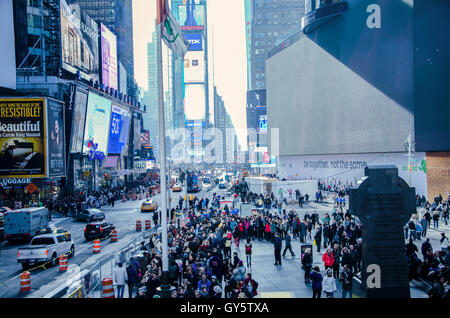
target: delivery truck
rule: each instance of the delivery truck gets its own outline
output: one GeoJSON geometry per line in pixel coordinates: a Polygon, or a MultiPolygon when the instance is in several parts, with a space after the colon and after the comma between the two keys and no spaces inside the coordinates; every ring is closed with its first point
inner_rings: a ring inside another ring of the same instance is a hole
{"type": "Polygon", "coordinates": [[[5,239],[9,241],[22,240],[30,241],[38,232],[48,227],[50,220],[48,209],[40,206],[39,208],[27,208],[9,211],[4,213],[4,231],[5,239]]]}

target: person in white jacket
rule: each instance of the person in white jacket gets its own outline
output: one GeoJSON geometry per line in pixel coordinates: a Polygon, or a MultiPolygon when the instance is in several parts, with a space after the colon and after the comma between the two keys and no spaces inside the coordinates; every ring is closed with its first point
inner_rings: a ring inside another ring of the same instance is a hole
{"type": "Polygon", "coordinates": [[[334,292],[338,291],[337,290],[336,286],[335,279],[333,276],[333,273],[331,269],[328,269],[322,283],[323,288],[323,292],[324,292],[327,298],[334,298],[334,292]]]}
{"type": "Polygon", "coordinates": [[[117,286],[117,298],[123,298],[123,297],[125,286],[128,280],[128,275],[126,269],[124,268],[122,263],[118,263],[118,267],[114,272],[114,280],[117,286]]]}

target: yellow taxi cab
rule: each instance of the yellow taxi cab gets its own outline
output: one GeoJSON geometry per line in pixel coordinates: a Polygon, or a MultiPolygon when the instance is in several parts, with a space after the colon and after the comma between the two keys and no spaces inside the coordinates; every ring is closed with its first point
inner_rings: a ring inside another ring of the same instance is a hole
{"type": "Polygon", "coordinates": [[[182,188],[181,184],[176,184],[172,186],[172,191],[175,192],[181,192],[182,190],[182,188]]]}
{"type": "Polygon", "coordinates": [[[158,208],[158,204],[152,200],[147,200],[143,202],[141,208],[141,212],[143,212],[156,211],[158,208]]]}

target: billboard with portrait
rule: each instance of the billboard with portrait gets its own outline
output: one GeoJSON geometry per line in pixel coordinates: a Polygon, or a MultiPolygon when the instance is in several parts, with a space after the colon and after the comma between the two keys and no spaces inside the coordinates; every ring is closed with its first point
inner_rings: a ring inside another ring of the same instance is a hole
{"type": "Polygon", "coordinates": [[[100,23],[100,34],[101,42],[100,40],[101,50],[101,83],[105,85],[113,88],[118,90],[118,75],[117,52],[117,38],[114,33],[109,30],[103,23],[100,23]]]}
{"type": "Polygon", "coordinates": [[[185,83],[200,83],[205,82],[205,57],[203,51],[189,51],[185,54],[184,61],[184,79],[185,83]]]}
{"type": "Polygon", "coordinates": [[[98,144],[96,151],[100,151],[107,155],[108,137],[108,133],[110,129],[111,107],[111,101],[94,93],[89,92],[88,103],[86,117],[86,122],[83,141],[83,153],[88,153],[89,149],[88,145],[89,141],[93,141],[94,144],[98,144]]]}
{"type": "Polygon", "coordinates": [[[0,176],[5,177],[47,177],[46,164],[46,98],[26,98],[22,99],[16,98],[2,98],[0,101],[0,142],[1,146],[0,157],[0,176]]]}
{"type": "Polygon", "coordinates": [[[71,142],[70,153],[82,153],[83,138],[85,123],[86,111],[88,96],[87,92],[76,90],[75,94],[74,103],[73,115],[71,135],[71,142]]]}
{"type": "Polygon", "coordinates": [[[91,18],[80,10],[80,6],[75,4],[69,5],[66,0],[60,0],[61,41],[61,46],[62,68],[69,72],[75,74],[79,71],[82,78],[88,80],[92,79],[99,81],[99,33],[98,24],[91,18]]]}
{"type": "Polygon", "coordinates": [[[129,111],[123,108],[113,104],[111,112],[111,120],[109,136],[108,154],[121,154],[123,151],[125,146],[128,141],[130,125],[131,115],[129,111]]]}
{"type": "Polygon", "coordinates": [[[203,120],[205,117],[205,102],[206,104],[205,95],[205,84],[185,84],[185,110],[186,120],[203,120]]]}
{"type": "Polygon", "coordinates": [[[52,99],[48,99],[47,109],[48,137],[48,177],[60,177],[65,175],[65,149],[64,145],[65,139],[64,123],[63,104],[52,99]]]}

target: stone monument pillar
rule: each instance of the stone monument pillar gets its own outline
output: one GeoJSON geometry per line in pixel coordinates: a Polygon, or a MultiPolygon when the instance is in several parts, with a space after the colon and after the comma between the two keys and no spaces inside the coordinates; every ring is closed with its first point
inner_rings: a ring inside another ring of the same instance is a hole
{"type": "Polygon", "coordinates": [[[350,190],[349,197],[349,210],[351,214],[357,216],[363,225],[362,268],[362,286],[366,293],[367,298],[410,298],[410,290],[408,276],[407,261],[405,251],[405,241],[403,229],[405,225],[409,220],[412,214],[416,213],[415,198],[415,189],[409,187],[405,181],[398,176],[398,169],[394,166],[370,166],[365,168],[365,176],[357,183],[356,188],[350,190]]]}

